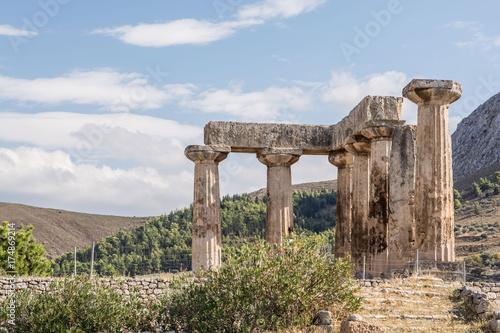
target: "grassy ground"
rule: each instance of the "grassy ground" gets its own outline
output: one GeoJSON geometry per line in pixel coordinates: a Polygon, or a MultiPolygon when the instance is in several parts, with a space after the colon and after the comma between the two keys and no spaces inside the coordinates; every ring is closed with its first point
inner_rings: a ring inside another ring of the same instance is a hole
{"type": "Polygon", "coordinates": [[[359,313],[365,320],[378,322],[386,326],[388,332],[489,332],[485,328],[486,322],[468,323],[460,319],[460,314],[458,310],[459,302],[451,297],[454,290],[460,287],[460,283],[446,283],[431,276],[424,276],[405,280],[394,280],[385,282],[376,287],[362,287],[358,295],[364,298],[363,309],[359,313]]]}

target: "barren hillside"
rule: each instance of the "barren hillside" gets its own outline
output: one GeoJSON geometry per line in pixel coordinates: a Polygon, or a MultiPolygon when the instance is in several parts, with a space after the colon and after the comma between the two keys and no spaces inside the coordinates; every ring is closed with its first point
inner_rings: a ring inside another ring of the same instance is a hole
{"type": "Polygon", "coordinates": [[[48,258],[54,258],[65,252],[72,251],[74,247],[81,248],[86,247],[94,241],[98,241],[108,236],[121,230],[131,230],[145,223],[150,218],[137,218],[100,215],[71,212],[62,210],[43,208],[11,203],[0,203],[0,220],[15,223],[17,230],[22,226],[34,225],[34,236],[38,243],[45,243],[48,258]]]}

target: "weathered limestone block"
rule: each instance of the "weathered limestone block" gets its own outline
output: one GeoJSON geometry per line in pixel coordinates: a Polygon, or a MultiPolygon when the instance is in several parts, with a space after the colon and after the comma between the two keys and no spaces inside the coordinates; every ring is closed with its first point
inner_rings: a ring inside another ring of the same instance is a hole
{"type": "Polygon", "coordinates": [[[415,176],[416,150],[416,126],[412,125],[401,126],[395,127],[392,137],[392,146],[391,157],[389,206],[390,208],[389,227],[389,257],[391,265],[388,269],[400,267],[409,261],[413,260],[415,251],[415,227],[414,204],[415,176]]]}
{"type": "Polygon", "coordinates": [[[188,146],[185,151],[185,155],[195,163],[193,213],[192,267],[192,271],[196,271],[201,268],[206,269],[211,267],[220,265],[221,237],[219,176],[218,167],[219,162],[225,159],[230,150],[228,147],[201,146],[188,146]]]}
{"type": "Polygon", "coordinates": [[[401,108],[403,99],[399,97],[379,96],[366,96],[349,114],[338,123],[332,127],[332,150],[338,149],[345,145],[351,139],[353,135],[359,132],[364,128],[368,126],[370,122],[388,120],[400,120],[401,114],[401,108]]]}
{"type": "Polygon", "coordinates": [[[258,153],[259,150],[267,148],[288,148],[303,149],[303,154],[312,155],[328,155],[330,151],[342,148],[353,135],[365,127],[367,122],[386,120],[400,120],[402,98],[381,96],[366,96],[344,119],[335,125],[309,125],[287,124],[255,123],[229,122],[209,122],[204,129],[204,141],[206,145],[221,145],[231,147],[232,152],[258,153]]]}
{"type": "Polygon", "coordinates": [[[422,259],[445,261],[454,261],[455,257],[454,248],[454,223],[453,184],[451,146],[448,111],[449,105],[460,98],[462,89],[461,84],[448,80],[433,80],[413,79],[403,90],[403,95],[418,105],[417,136],[416,188],[415,195],[416,235],[417,242],[416,246],[422,259]]]}
{"type": "Polygon", "coordinates": [[[338,168],[337,177],[337,194],[335,236],[335,248],[334,252],[337,257],[344,257],[346,253],[351,253],[352,203],[352,193],[353,173],[354,155],[344,150],[330,152],[329,162],[338,168]]]}
{"type": "Polygon", "coordinates": [[[352,193],[351,253],[352,262],[356,265],[359,270],[361,266],[363,256],[368,255],[368,219],[370,195],[370,142],[363,138],[359,138],[360,141],[355,141],[350,143],[345,146],[346,151],[354,155],[352,193]]]}
{"type": "Polygon", "coordinates": [[[363,321],[361,316],[357,315],[350,315],[346,320],[342,321],[341,326],[340,332],[343,333],[386,333],[386,327],[378,323],[372,322],[363,321]]]}
{"type": "Polygon", "coordinates": [[[222,121],[218,122],[210,122],[204,127],[205,144],[210,145],[225,145],[230,146],[232,152],[258,153],[260,149],[271,148],[289,148],[304,149],[303,153],[312,154],[328,154],[329,147],[331,146],[331,126],[327,125],[310,125],[288,124],[261,123],[227,122],[222,121]]]}
{"type": "Polygon", "coordinates": [[[274,148],[272,149],[263,149],[257,155],[259,161],[267,166],[267,207],[266,230],[266,241],[272,244],[281,243],[284,237],[293,231],[293,203],[291,169],[291,165],[298,161],[302,153],[302,149],[286,149],[274,148]]]}

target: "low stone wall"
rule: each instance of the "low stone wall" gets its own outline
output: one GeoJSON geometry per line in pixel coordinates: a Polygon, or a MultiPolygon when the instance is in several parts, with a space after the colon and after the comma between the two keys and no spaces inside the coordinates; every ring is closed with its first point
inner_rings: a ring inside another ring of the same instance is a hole
{"type": "Polygon", "coordinates": [[[494,311],[500,309],[500,283],[470,282],[472,283],[466,283],[462,288],[458,290],[462,299],[476,315],[483,319],[492,319],[494,311]]]}
{"type": "MultiPolygon", "coordinates": [[[[154,300],[158,298],[162,295],[168,292],[170,280],[162,278],[124,278],[100,278],[95,280],[105,285],[111,286],[112,289],[116,289],[118,293],[128,295],[135,293],[140,295],[140,297],[146,300],[154,300]]],[[[13,290],[16,292],[27,289],[31,290],[35,293],[42,293],[49,290],[50,285],[59,278],[48,278],[19,278],[15,279],[13,284],[11,279],[3,278],[0,279],[0,301],[1,301],[8,297],[9,293],[13,290]]]]}

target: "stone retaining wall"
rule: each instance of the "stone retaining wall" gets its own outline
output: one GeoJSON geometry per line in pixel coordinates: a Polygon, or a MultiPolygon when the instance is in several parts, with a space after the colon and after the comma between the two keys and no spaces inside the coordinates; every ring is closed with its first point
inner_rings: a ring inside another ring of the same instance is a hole
{"type": "MultiPolygon", "coordinates": [[[[142,299],[149,300],[153,300],[166,293],[168,290],[170,279],[160,278],[124,278],[100,278],[95,280],[107,285],[111,286],[112,289],[116,289],[118,293],[128,295],[135,292],[139,294],[142,299]]],[[[29,289],[37,293],[42,293],[48,290],[50,285],[59,278],[21,278],[15,279],[15,283],[12,285],[12,280],[5,278],[0,278],[0,301],[6,299],[13,288],[17,292],[22,290],[29,289]]]]}

